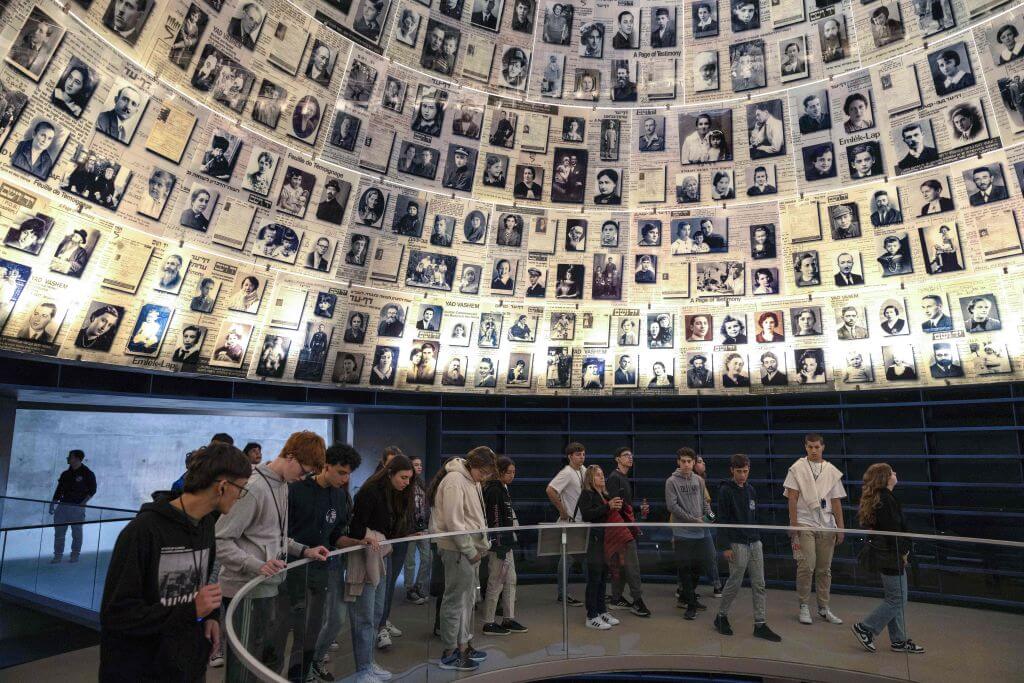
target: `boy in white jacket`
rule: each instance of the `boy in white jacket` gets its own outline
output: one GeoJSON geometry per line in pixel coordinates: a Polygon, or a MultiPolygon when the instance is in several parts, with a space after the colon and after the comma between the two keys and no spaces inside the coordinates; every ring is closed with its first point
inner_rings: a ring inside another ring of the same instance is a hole
{"type": "Polygon", "coordinates": [[[489,548],[486,532],[478,531],[487,528],[480,483],[487,479],[496,466],[496,455],[488,447],[478,447],[469,452],[465,459],[455,458],[446,464],[443,474],[439,474],[428,493],[428,500],[433,507],[431,526],[431,533],[474,531],[440,538],[436,541],[444,569],[445,589],[440,610],[440,633],[444,648],[440,664],[441,668],[462,671],[474,671],[485,657],[485,653],[473,649],[470,643],[476,581],[479,563],[489,548]]]}

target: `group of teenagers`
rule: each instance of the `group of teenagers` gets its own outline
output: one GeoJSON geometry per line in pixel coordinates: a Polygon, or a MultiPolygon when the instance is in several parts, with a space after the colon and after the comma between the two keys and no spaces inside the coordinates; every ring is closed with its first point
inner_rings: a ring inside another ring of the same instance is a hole
{"type": "MultiPolygon", "coordinates": [[[[100,681],[202,681],[209,663],[219,661],[227,608],[250,580],[264,578],[235,607],[232,624],[246,651],[272,671],[298,682],[336,679],[326,668],[348,615],[357,680],[364,683],[389,680],[393,675],[374,661],[374,650],[387,648],[402,633],[389,619],[398,573],[405,569],[406,600],[421,605],[429,593],[437,597],[434,630],[444,646],[437,664],[446,670],[475,671],[488,655],[473,645],[474,607],[482,597],[485,637],[528,632],[515,618],[517,519],[508,488],[516,476],[514,461],[482,446],[446,461],[428,484],[423,480],[422,458],[409,458],[397,447],[385,447],[375,471],[351,497],[348,481],[363,459],[352,446],[340,443],[327,447],[321,436],[305,430],[290,435],[276,458],[260,464],[260,448],[239,451],[224,434],[188,455],[186,472],[170,491],[157,491],[116,539],[101,605],[100,681]],[[288,563],[305,558],[308,562],[285,572],[288,563]],[[330,556],[331,550],[356,547],[356,551],[330,556]],[[416,536],[449,533],[429,540],[416,536]]],[[[561,521],[626,522],[626,526],[589,526],[586,559],[586,627],[605,631],[620,623],[607,609],[629,609],[640,618],[652,615],[642,598],[635,509],[646,519],[647,500],[635,507],[629,475],[634,454],[626,447],[615,452],[615,468],[606,476],[596,464],[585,468],[586,447],[574,441],[565,448],[566,464],[546,489],[561,521]],[[607,603],[604,588],[610,576],[613,596],[607,603]],[[628,584],[632,601],[622,594],[628,584]]],[[[842,542],[842,473],[822,458],[824,439],[812,433],[805,440],[806,455],[791,467],[785,483],[795,559],[801,623],[812,624],[809,606],[812,577],[816,577],[817,614],[829,623],[843,623],[829,608],[830,565],[835,544],[842,542]]],[[[874,639],[886,626],[894,652],[924,652],[907,635],[903,614],[907,598],[906,565],[910,547],[898,536],[873,537],[870,566],[881,574],[885,600],[852,630],[864,649],[875,651],[874,639]]],[[[713,627],[723,635],[733,635],[727,615],[747,573],[753,590],[755,636],[776,642],[782,639],[766,625],[762,544],[756,528],[717,528],[731,573],[723,586],[714,578],[714,595],[722,598],[713,627]]],[[[701,570],[718,562],[707,525],[672,527],[679,582],[677,598],[687,620],[706,608],[695,594],[701,570]]],[[[681,448],[665,489],[671,522],[697,523],[715,521],[705,481],[694,469],[704,464],[692,449],[681,448]]],[[[897,532],[907,530],[893,491],[897,478],[889,465],[879,462],[865,472],[859,515],[862,527],[897,532]]],[[[730,479],[721,485],[717,521],[737,525],[756,525],[758,507],[745,454],[730,458],[730,479]]],[[[225,681],[255,680],[229,647],[225,681]]],[[[559,564],[559,601],[580,605],[566,592],[559,564]]]]}

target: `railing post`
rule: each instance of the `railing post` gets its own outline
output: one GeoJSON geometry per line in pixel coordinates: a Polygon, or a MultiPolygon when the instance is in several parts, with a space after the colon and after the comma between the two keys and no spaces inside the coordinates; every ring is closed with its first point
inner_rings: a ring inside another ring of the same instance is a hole
{"type": "Polygon", "coordinates": [[[568,599],[569,595],[568,578],[567,534],[567,528],[563,525],[560,536],[561,540],[561,558],[562,608],[563,641],[567,660],[569,655],[568,611],[568,599]]]}

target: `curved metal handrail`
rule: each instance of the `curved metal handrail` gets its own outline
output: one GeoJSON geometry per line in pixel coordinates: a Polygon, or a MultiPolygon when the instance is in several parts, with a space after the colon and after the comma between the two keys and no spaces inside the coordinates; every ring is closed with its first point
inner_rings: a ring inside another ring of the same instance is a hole
{"type": "MultiPolygon", "coordinates": [[[[543,524],[503,527],[491,527],[473,530],[427,533],[382,541],[379,545],[392,545],[413,541],[428,540],[479,533],[535,531],[556,528],[564,529],[622,527],[707,529],[722,528],[785,532],[806,530],[806,527],[774,525],[754,525],[707,523],[642,522],[628,523],[590,523],[561,521],[543,524]]],[[[258,586],[273,577],[258,576],[244,585],[232,599],[227,611],[224,625],[227,641],[249,671],[265,681],[275,682],[284,681],[244,648],[233,627],[233,616],[244,597],[258,586]]],[[[880,536],[891,536],[923,541],[966,543],[1013,548],[1024,550],[1024,542],[958,536],[880,531],[860,529],[815,529],[819,531],[859,537],[880,536]]],[[[329,558],[363,550],[366,546],[358,545],[330,551],[329,558]]],[[[306,558],[288,563],[285,572],[316,561],[306,558]]]]}

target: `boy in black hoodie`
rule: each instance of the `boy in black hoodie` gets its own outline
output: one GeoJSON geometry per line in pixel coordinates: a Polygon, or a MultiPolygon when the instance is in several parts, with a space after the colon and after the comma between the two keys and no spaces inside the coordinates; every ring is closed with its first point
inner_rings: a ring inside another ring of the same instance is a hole
{"type": "Polygon", "coordinates": [[[245,492],[252,467],[240,450],[225,443],[213,443],[196,452],[184,480],[183,494],[177,498],[163,497],[143,505],[138,516],[123,529],[115,544],[105,584],[100,613],[101,631],[99,680],[103,682],[132,682],[142,680],[177,682],[204,680],[210,649],[218,645],[221,637],[216,615],[221,603],[220,585],[207,583],[216,555],[213,512],[226,513],[245,492]]]}
{"type": "MultiPolygon", "coordinates": [[[[734,635],[726,615],[742,584],[744,576],[749,570],[754,614],[754,636],[774,642],[782,641],[766,624],[766,594],[762,543],[758,531],[750,528],[720,528],[719,535],[728,548],[722,552],[729,563],[730,571],[714,626],[719,633],[729,636],[734,635]]],[[[755,490],[747,481],[750,473],[750,460],[745,454],[736,454],[730,457],[731,480],[722,483],[718,499],[718,520],[719,524],[757,525],[755,490]]]]}

